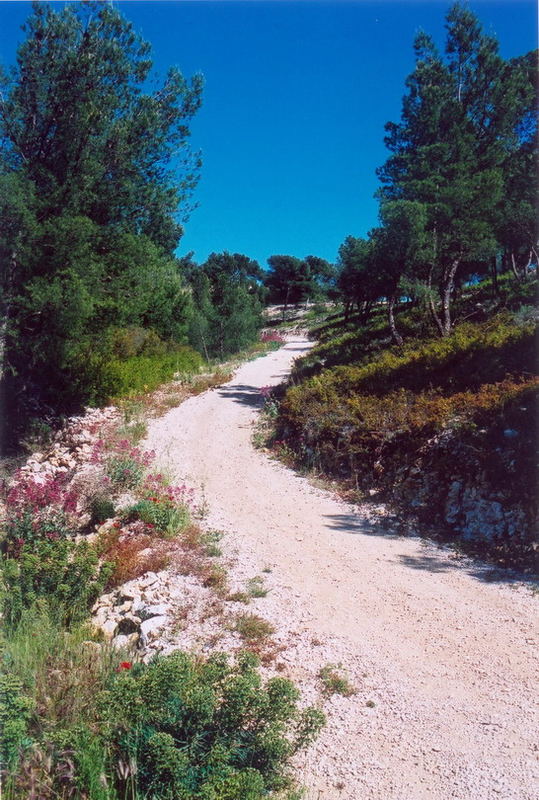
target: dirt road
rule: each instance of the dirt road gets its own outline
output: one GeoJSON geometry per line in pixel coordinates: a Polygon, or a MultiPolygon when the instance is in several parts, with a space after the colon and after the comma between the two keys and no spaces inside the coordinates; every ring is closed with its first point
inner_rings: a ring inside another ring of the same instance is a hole
{"type": "Polygon", "coordinates": [[[366,509],[352,508],[254,449],[251,443],[253,421],[261,402],[259,387],[279,383],[286,375],[292,360],[307,350],[310,344],[298,338],[276,352],[242,366],[229,384],[193,398],[151,423],[147,445],[157,451],[159,461],[203,494],[209,510],[208,524],[227,532],[227,547],[234,551],[240,575],[266,574],[271,593],[255,603],[257,612],[276,622],[284,645],[280,668],[310,690],[321,664],[341,662],[357,692],[351,699],[336,695],[326,704],[330,722],[318,741],[298,763],[298,774],[310,788],[308,798],[351,800],[489,800],[493,798],[535,800],[539,797],[537,688],[538,600],[528,588],[506,581],[487,581],[490,572],[413,537],[403,538],[382,530],[366,509]]]}

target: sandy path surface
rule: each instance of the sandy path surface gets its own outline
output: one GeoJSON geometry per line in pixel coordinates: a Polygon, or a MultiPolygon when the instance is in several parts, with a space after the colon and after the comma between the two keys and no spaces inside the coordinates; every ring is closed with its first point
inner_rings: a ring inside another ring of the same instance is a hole
{"type": "Polygon", "coordinates": [[[208,525],[225,531],[228,550],[234,552],[238,571],[247,578],[268,568],[269,596],[256,601],[256,611],[277,623],[289,650],[283,652],[280,668],[307,687],[315,682],[316,670],[329,661],[342,663],[358,692],[351,699],[334,695],[326,705],[329,723],[318,741],[297,763],[299,777],[309,786],[308,798],[354,800],[491,799],[535,800],[539,799],[537,681],[537,596],[518,584],[487,581],[481,569],[415,537],[398,537],[379,529],[366,510],[349,506],[252,448],[253,423],[261,401],[259,387],[283,381],[293,359],[307,350],[310,344],[298,338],[276,352],[241,367],[229,384],[190,399],[150,425],[147,446],[157,451],[158,461],[203,494],[208,507],[208,525]]]}

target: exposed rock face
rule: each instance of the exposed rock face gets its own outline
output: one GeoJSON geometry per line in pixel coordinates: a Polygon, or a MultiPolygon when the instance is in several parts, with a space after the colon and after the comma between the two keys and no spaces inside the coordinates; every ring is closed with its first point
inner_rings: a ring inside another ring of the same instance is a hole
{"type": "Polygon", "coordinates": [[[515,452],[521,445],[517,436],[507,437],[505,433],[483,450],[449,430],[432,438],[416,456],[413,462],[403,465],[397,473],[392,491],[397,500],[410,506],[420,519],[428,523],[440,523],[466,541],[484,542],[490,545],[509,545],[516,552],[534,550],[533,498],[523,489],[531,476],[516,473],[515,466],[519,461],[515,452]]]}

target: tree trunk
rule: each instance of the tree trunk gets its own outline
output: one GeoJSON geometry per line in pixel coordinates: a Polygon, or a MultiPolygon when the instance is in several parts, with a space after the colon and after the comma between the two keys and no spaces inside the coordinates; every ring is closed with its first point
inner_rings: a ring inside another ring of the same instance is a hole
{"type": "Polygon", "coordinates": [[[497,268],[497,256],[493,256],[491,261],[492,267],[493,288],[495,297],[499,297],[498,273],[497,268]]]}
{"type": "Polygon", "coordinates": [[[286,312],[287,310],[290,291],[290,287],[288,285],[287,288],[284,305],[283,308],[283,323],[286,319],[286,312]]]}
{"type": "Polygon", "coordinates": [[[0,454],[4,452],[6,444],[6,435],[9,423],[6,407],[6,365],[8,330],[9,323],[12,312],[12,301],[14,281],[17,269],[17,252],[13,251],[9,260],[9,265],[1,285],[2,297],[0,304],[0,454]]]}
{"type": "Polygon", "coordinates": [[[397,291],[393,291],[388,298],[388,320],[392,338],[397,345],[402,346],[403,342],[402,336],[400,334],[397,329],[396,324],[394,313],[397,297],[397,291]]]}
{"type": "Polygon", "coordinates": [[[515,278],[520,281],[521,277],[518,272],[516,261],[515,257],[514,252],[511,252],[510,259],[511,257],[511,268],[515,278]]]}
{"type": "Polygon", "coordinates": [[[432,264],[429,271],[427,283],[427,304],[431,317],[437,328],[441,336],[444,336],[442,322],[436,310],[433,297],[432,288],[432,275],[434,267],[432,264]]]}
{"type": "Polygon", "coordinates": [[[451,331],[451,297],[454,287],[455,276],[461,259],[454,259],[449,266],[444,269],[443,281],[441,289],[442,311],[442,336],[445,337],[449,335],[451,331]]]}

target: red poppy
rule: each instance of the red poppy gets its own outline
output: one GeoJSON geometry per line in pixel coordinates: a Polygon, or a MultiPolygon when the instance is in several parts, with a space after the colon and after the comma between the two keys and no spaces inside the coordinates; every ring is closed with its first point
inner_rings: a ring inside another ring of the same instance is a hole
{"type": "Polygon", "coordinates": [[[120,662],[119,666],[117,667],[116,672],[119,672],[123,670],[127,670],[131,669],[132,665],[132,662],[126,661],[122,661],[124,662],[120,662]]]}

